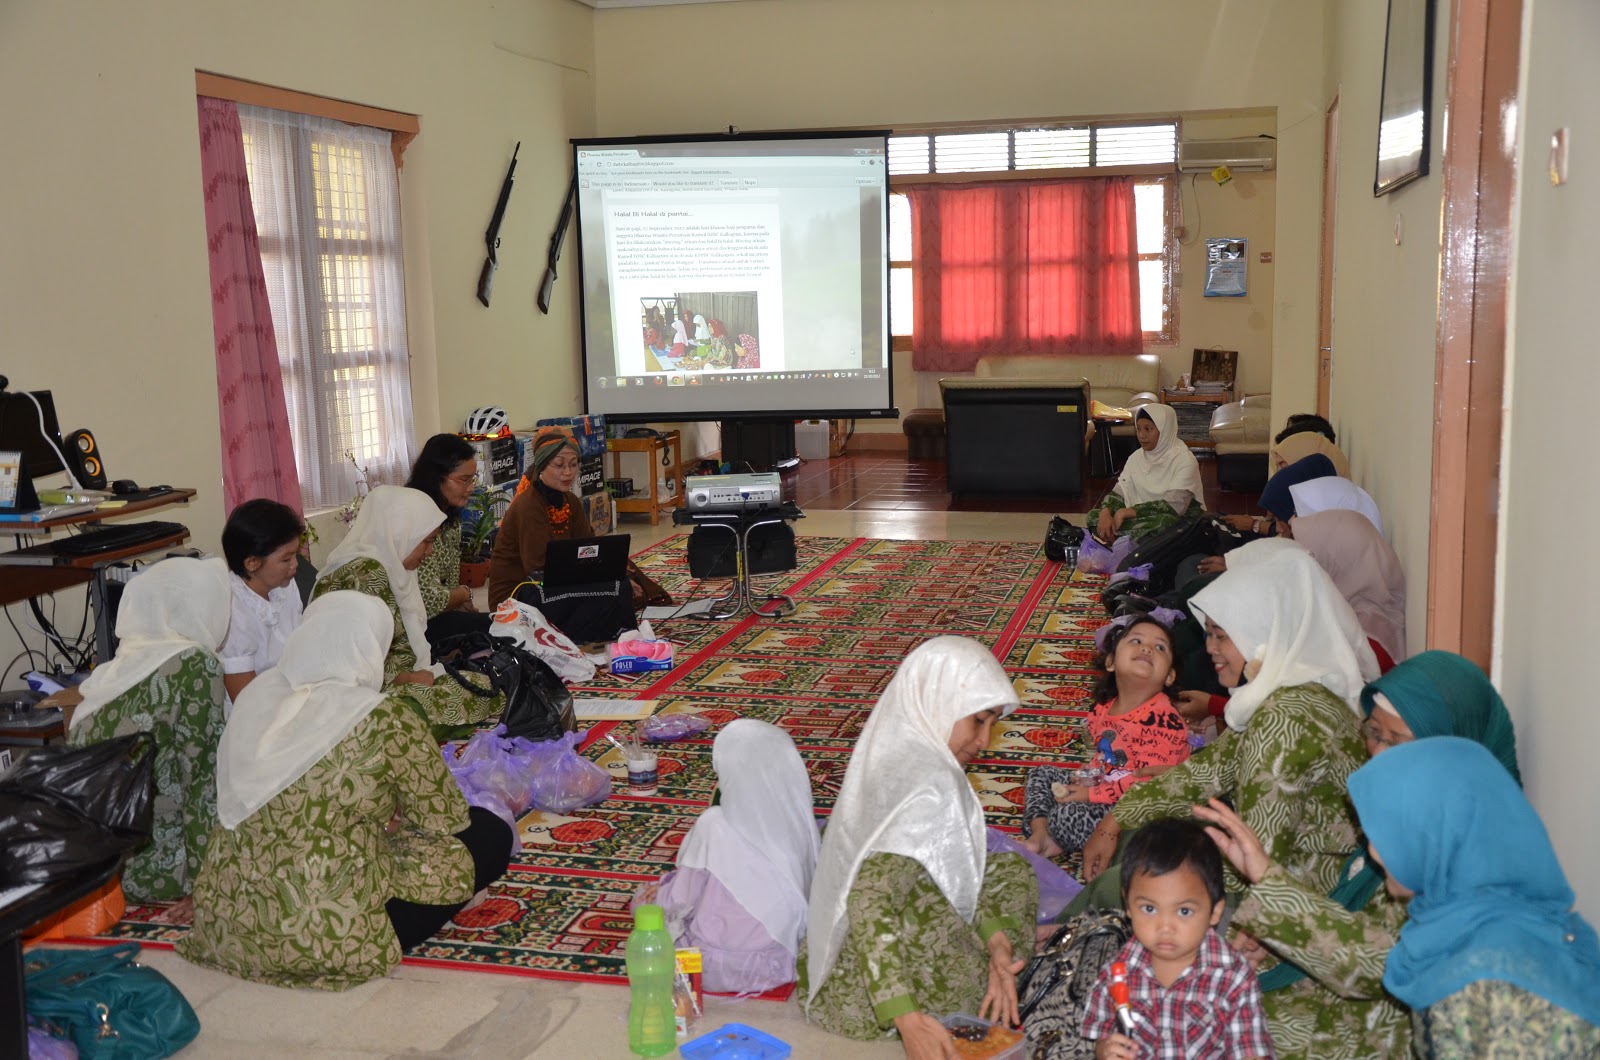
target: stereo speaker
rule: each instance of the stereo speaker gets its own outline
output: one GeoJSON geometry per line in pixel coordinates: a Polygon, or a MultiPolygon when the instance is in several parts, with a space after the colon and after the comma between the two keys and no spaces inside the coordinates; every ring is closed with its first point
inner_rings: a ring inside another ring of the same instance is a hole
{"type": "Polygon", "coordinates": [[[79,429],[69,434],[65,440],[65,455],[73,475],[83,489],[106,490],[108,480],[97,440],[88,429],[79,429]]]}
{"type": "MultiPolygon", "coordinates": [[[[737,573],[737,540],[733,533],[720,527],[696,526],[688,540],[686,552],[692,578],[712,578],[735,577],[737,573]]],[[[795,569],[798,564],[794,531],[787,523],[775,523],[754,528],[748,533],[749,575],[759,575],[781,573],[795,569]]]]}

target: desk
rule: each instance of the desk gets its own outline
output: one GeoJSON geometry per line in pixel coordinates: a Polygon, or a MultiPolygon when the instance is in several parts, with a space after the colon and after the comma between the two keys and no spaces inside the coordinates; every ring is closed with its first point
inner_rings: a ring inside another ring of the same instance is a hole
{"type": "Polygon", "coordinates": [[[804,513],[792,502],[785,502],[777,508],[740,512],[693,512],[680,508],[673,510],[674,525],[715,528],[728,532],[734,539],[736,564],[733,583],[727,593],[713,601],[712,609],[696,617],[718,620],[735,617],[744,611],[763,618],[779,618],[792,613],[797,606],[792,598],[785,594],[767,594],[758,598],[750,584],[749,534],[754,530],[804,518],[804,513]],[[769,604],[778,605],[770,610],[762,609],[769,604]]]}
{"type": "MultiPolygon", "coordinates": [[[[111,658],[111,629],[106,613],[105,567],[113,563],[169,548],[188,539],[189,534],[184,531],[110,552],[78,557],[59,557],[52,566],[18,565],[7,562],[5,553],[0,553],[0,607],[85,584],[89,584],[91,604],[95,612],[96,657],[101,661],[111,658]]],[[[56,529],[73,525],[99,522],[147,512],[188,501],[198,493],[193,489],[176,489],[164,494],[130,502],[122,507],[85,512],[37,523],[0,523],[0,533],[45,535],[56,529]]]]}

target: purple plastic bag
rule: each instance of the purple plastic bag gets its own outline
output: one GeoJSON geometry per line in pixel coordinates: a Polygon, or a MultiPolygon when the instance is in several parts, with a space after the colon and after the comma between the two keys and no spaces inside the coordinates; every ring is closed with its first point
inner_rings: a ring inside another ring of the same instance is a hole
{"type": "Polygon", "coordinates": [[[1119,536],[1110,547],[1103,545],[1091,534],[1086,534],[1079,548],[1077,570],[1089,574],[1111,574],[1116,572],[1128,555],[1133,551],[1134,545],[1132,537],[1128,535],[1119,536]]]}
{"type": "Polygon", "coordinates": [[[579,731],[565,734],[556,739],[535,744],[531,756],[533,767],[532,803],[535,807],[548,812],[563,813],[603,801],[610,795],[612,782],[609,772],[578,754],[576,748],[586,732],[579,731]]]}
{"type": "Polygon", "coordinates": [[[986,827],[986,846],[989,853],[1017,853],[1027,859],[1038,880],[1039,887],[1038,924],[1053,920],[1067,904],[1083,890],[1083,885],[1058,864],[1024,846],[1011,836],[992,827],[986,827]]]}
{"type": "Polygon", "coordinates": [[[536,743],[522,738],[505,738],[503,726],[493,730],[479,730],[464,744],[451,743],[444,746],[443,751],[446,763],[470,806],[476,806],[493,812],[511,826],[514,835],[513,854],[521,851],[516,821],[532,806],[536,743]]]}
{"type": "Polygon", "coordinates": [[[37,1027],[29,1026],[27,1032],[28,1060],[78,1060],[79,1052],[75,1044],[67,1040],[54,1037],[37,1027]]]}
{"type": "Polygon", "coordinates": [[[644,740],[652,742],[667,742],[679,740],[705,732],[712,727],[712,720],[701,716],[692,714],[676,714],[672,715],[653,715],[645,720],[639,727],[639,733],[644,740]]]}

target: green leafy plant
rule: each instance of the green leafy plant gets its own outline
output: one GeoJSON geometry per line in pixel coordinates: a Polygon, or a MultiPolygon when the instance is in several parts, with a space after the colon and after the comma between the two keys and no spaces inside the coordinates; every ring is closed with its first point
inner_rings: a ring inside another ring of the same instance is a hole
{"type": "Polygon", "coordinates": [[[460,558],[463,563],[478,563],[488,559],[498,527],[497,504],[504,498],[500,492],[479,488],[473,493],[461,515],[462,531],[460,558]]]}

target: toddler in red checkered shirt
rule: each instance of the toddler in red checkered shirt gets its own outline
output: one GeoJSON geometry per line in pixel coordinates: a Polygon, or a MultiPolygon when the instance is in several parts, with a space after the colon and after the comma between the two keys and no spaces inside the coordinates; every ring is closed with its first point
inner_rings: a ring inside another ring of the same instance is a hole
{"type": "Polygon", "coordinates": [[[1254,968],[1214,930],[1225,908],[1222,857],[1199,821],[1170,818],[1151,822],[1130,837],[1122,861],[1122,895],[1134,935],[1116,959],[1126,964],[1131,1027],[1121,1023],[1110,995],[1111,968],[1107,966],[1090,995],[1083,1023],[1083,1036],[1096,1041],[1096,1060],[1236,1060],[1274,1057],[1254,968]]]}

